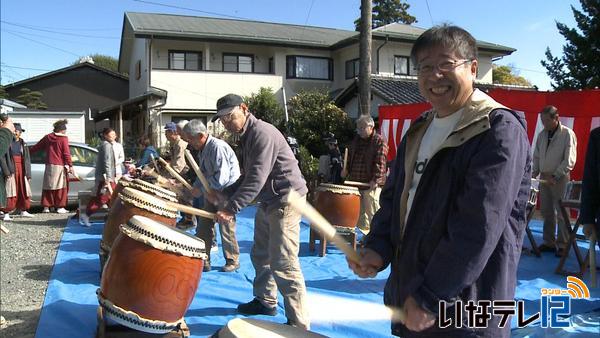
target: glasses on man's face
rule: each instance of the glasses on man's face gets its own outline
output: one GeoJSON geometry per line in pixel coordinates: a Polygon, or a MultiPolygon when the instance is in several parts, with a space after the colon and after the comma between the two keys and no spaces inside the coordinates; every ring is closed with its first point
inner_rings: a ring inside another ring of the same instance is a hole
{"type": "Polygon", "coordinates": [[[232,112],[227,115],[220,117],[221,123],[225,124],[231,122],[233,120],[234,114],[237,110],[237,108],[232,111],[232,112]]]}
{"type": "Polygon", "coordinates": [[[438,70],[440,72],[449,72],[460,66],[472,61],[473,60],[463,59],[461,60],[446,60],[439,63],[435,65],[431,64],[423,63],[425,64],[419,64],[416,68],[418,74],[421,75],[431,74],[434,70],[438,70]]]}

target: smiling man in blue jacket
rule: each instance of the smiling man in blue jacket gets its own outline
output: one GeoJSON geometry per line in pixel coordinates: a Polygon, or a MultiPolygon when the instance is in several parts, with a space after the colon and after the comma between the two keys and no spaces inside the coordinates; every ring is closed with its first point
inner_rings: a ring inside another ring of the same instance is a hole
{"type": "Polygon", "coordinates": [[[462,322],[443,327],[438,319],[441,310],[447,318],[453,318],[455,306],[472,301],[477,305],[486,305],[480,301],[513,300],[517,269],[525,225],[525,208],[530,188],[531,168],[530,147],[527,136],[524,116],[501,105],[473,86],[478,66],[476,41],[467,31],[455,26],[441,25],[427,30],[416,41],[411,52],[411,58],[416,66],[420,92],[431,104],[433,109],[425,113],[411,125],[404,138],[380,198],[381,209],[374,216],[370,233],[366,239],[360,264],[349,263],[350,268],[361,277],[373,277],[391,263],[391,272],[385,287],[384,300],[389,307],[406,315],[402,322],[392,317],[392,334],[405,337],[509,337],[510,322],[499,328],[500,316],[492,316],[482,329],[474,326],[462,308],[462,322]]]}

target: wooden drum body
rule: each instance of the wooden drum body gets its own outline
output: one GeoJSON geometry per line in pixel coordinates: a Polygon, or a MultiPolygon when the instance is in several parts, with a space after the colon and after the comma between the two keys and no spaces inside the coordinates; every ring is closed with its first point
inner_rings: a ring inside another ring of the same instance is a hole
{"type": "Polygon", "coordinates": [[[203,241],[184,232],[142,216],[133,216],[127,223],[121,226],[121,233],[114,243],[101,280],[100,288],[97,292],[99,301],[107,317],[124,326],[150,333],[166,333],[171,331],[183,322],[183,317],[194,297],[200,280],[206,254],[203,241]]]}
{"type": "Polygon", "coordinates": [[[323,183],[317,189],[315,195],[314,206],[332,225],[337,226],[351,228],[355,227],[359,217],[360,207],[360,194],[358,188],[354,187],[323,183]]]}
{"type": "Polygon", "coordinates": [[[119,228],[121,224],[126,224],[132,216],[137,215],[143,216],[164,224],[175,227],[177,219],[177,210],[166,205],[165,201],[156,197],[134,189],[127,187],[120,192],[109,211],[103,231],[103,235],[100,244],[100,252],[101,272],[114,241],[120,232],[119,228]]]}

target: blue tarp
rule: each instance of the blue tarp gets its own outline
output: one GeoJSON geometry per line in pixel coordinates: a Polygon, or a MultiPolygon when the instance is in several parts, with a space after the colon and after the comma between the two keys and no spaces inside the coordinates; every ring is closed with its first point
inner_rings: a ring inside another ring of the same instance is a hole
{"type": "MultiPolygon", "coordinates": [[[[319,257],[308,250],[309,227],[303,222],[301,229],[300,261],[306,282],[309,308],[312,324],[311,330],[330,337],[390,337],[389,312],[382,306],[383,288],[390,269],[382,271],[375,279],[360,279],[351,273],[341,252],[330,246],[327,256],[319,257]]],[[[51,276],[37,330],[36,337],[94,337],[97,323],[96,318],[97,302],[96,291],[99,286],[99,264],[98,253],[103,223],[95,223],[89,228],[81,227],[75,220],[69,220],[62,239],[51,276]]],[[[240,257],[241,269],[233,273],[218,272],[218,268],[225,263],[220,251],[212,253],[213,270],[203,274],[198,290],[185,318],[193,337],[203,337],[212,335],[230,320],[239,316],[236,312],[236,305],[252,300],[252,282],[254,274],[249,255],[252,244],[254,207],[248,207],[238,216],[237,233],[241,253],[240,257]]],[[[566,278],[552,273],[559,260],[551,253],[539,258],[523,255],[520,264],[516,297],[526,301],[526,314],[530,315],[539,310],[540,288],[566,288],[566,278]]],[[[550,336],[555,337],[573,336],[584,337],[598,333],[600,308],[600,289],[594,289],[589,300],[573,300],[570,320],[573,324],[568,330],[542,329],[535,323],[526,328],[513,330],[513,335],[520,337],[550,336]]],[[[281,298],[277,316],[256,316],[255,318],[282,323],[286,321],[281,298]]],[[[537,237],[541,234],[541,222],[531,222],[537,237]]],[[[575,271],[576,265],[572,257],[567,267],[575,271]]],[[[581,248],[586,249],[587,243],[582,241],[581,248]]]]}

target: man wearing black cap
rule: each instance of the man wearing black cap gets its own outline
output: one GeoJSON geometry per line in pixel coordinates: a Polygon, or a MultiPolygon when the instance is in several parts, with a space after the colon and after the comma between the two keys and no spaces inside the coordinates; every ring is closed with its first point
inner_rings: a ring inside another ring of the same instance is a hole
{"type": "Polygon", "coordinates": [[[299,168],[298,163],[282,134],[272,125],[256,118],[248,109],[239,95],[229,94],[217,100],[217,113],[213,120],[220,119],[227,130],[240,135],[243,175],[236,183],[236,187],[224,207],[216,213],[218,222],[225,223],[232,221],[237,213],[254,200],[260,202],[255,218],[254,242],[251,252],[251,258],[256,274],[253,285],[254,299],[248,303],[238,305],[238,311],[243,314],[252,315],[260,314],[276,316],[277,290],[283,295],[287,324],[309,329],[310,324],[305,303],[306,289],[298,258],[299,244],[299,224],[301,215],[284,202],[285,197],[292,188],[304,197],[308,190],[299,168]]]}

